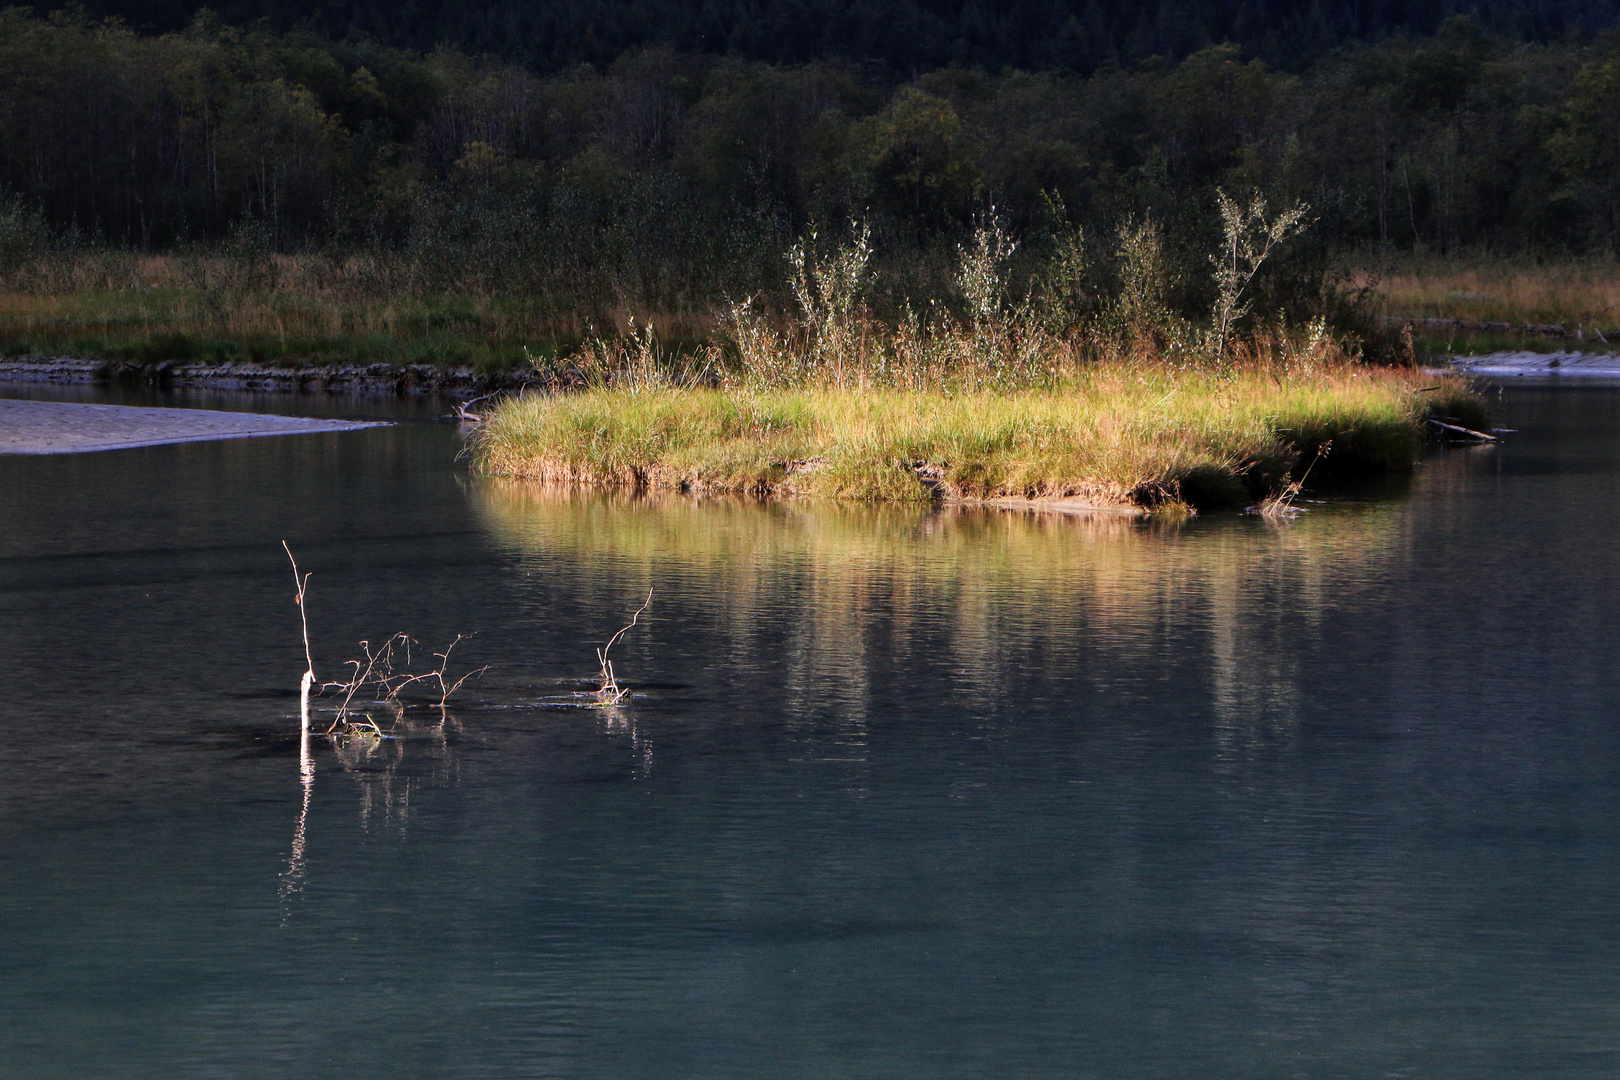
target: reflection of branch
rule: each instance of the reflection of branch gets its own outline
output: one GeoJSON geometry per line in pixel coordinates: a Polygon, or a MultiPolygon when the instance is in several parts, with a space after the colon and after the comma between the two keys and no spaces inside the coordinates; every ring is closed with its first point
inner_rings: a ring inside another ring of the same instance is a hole
{"type": "MultiPolygon", "coordinates": [[[[305,866],[306,831],[312,796],[315,772],[314,763],[310,748],[310,736],[307,726],[301,734],[300,751],[300,781],[302,789],[302,805],[295,829],[287,870],[283,872],[279,896],[285,906],[302,888],[305,866]]],[[[284,926],[290,914],[290,909],[284,906],[283,917],[284,926]]]]}
{"type": "Polygon", "coordinates": [[[653,593],[650,587],[647,599],[634,614],[631,622],[616,632],[605,646],[596,650],[601,667],[600,676],[602,684],[598,692],[598,699],[604,704],[615,704],[628,695],[629,689],[620,687],[616,680],[608,654],[612,647],[623,634],[637,625],[640,615],[644,613],[650,605],[653,593]]]}

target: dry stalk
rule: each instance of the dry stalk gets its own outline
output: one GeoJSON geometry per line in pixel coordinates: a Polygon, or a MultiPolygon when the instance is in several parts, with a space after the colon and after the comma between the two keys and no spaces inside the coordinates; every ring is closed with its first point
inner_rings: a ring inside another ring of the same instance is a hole
{"type": "Polygon", "coordinates": [[[1299,479],[1288,481],[1280,490],[1265,497],[1254,510],[1258,515],[1274,521],[1288,518],[1300,513],[1291,503],[1301,492],[1310,472],[1318,461],[1328,454],[1333,443],[1330,438],[1319,446],[1315,456],[1299,479]]]}
{"type": "Polygon", "coordinates": [[[294,573],[296,590],[295,601],[300,611],[303,640],[306,656],[306,670],[301,677],[300,690],[300,707],[301,729],[306,732],[310,729],[309,694],[311,687],[315,681],[305,602],[307,585],[310,575],[300,573],[298,566],[287,542],[283,540],[283,546],[287,553],[294,573]]]}
{"type": "Polygon", "coordinates": [[[616,632],[605,646],[596,650],[601,667],[600,674],[601,686],[597,693],[598,703],[605,705],[615,705],[630,693],[629,688],[620,686],[616,680],[608,654],[614,644],[629,630],[637,625],[640,615],[646,611],[652,599],[653,592],[650,588],[647,599],[633,615],[631,622],[616,632]]]}

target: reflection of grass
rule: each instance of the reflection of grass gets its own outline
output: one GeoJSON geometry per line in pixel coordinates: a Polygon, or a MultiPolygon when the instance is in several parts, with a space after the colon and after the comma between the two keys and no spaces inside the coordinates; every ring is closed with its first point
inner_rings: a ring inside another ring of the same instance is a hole
{"type": "MultiPolygon", "coordinates": [[[[500,410],[481,437],[478,458],[488,472],[522,478],[770,495],[795,494],[922,502],[937,494],[955,498],[1078,497],[1106,503],[1185,501],[1206,506],[1234,506],[1277,486],[1300,455],[1333,438],[1332,466],[1343,472],[1407,468],[1419,449],[1425,398],[1414,394],[1416,373],[1347,366],[1293,372],[1241,371],[1229,378],[1148,365],[1103,365],[1087,370],[1059,389],[992,393],[808,390],[595,389],[572,395],[527,397],[500,410]]],[[[1459,386],[1445,386],[1446,409],[1466,409],[1469,401],[1459,386]]]]}
{"type": "MultiPolygon", "coordinates": [[[[473,490],[492,538],[532,562],[536,580],[567,581],[567,603],[578,603],[581,588],[606,611],[631,601],[656,582],[660,627],[649,630],[649,649],[672,650],[671,624],[700,637],[688,643],[693,678],[739,683],[768,674],[786,709],[827,718],[829,699],[846,726],[895,708],[891,671],[912,671],[926,694],[945,686],[963,702],[1018,694],[1015,673],[1044,669],[1057,687],[1073,688],[1079,710],[1096,707],[1098,689],[1171,679],[1207,680],[1215,711],[1217,744],[1223,753],[1268,743],[1297,719],[1303,681],[1323,628],[1348,608],[1381,602],[1410,550],[1411,498],[1318,507],[1285,524],[1252,517],[1167,522],[1102,515],[1075,517],[968,506],[761,500],[558,486],[485,478],[473,490]]],[[[1468,453],[1437,453],[1418,475],[1419,495],[1456,486],[1471,466],[1468,453]]]]}
{"type": "Polygon", "coordinates": [[[657,563],[709,569],[726,576],[744,562],[764,567],[792,563],[808,569],[874,569],[907,577],[958,581],[962,570],[1004,572],[1032,585],[1066,578],[1077,569],[1117,566],[1124,577],[1170,578],[1216,552],[1259,557],[1284,549],[1327,571],[1330,563],[1354,577],[1356,560],[1387,550],[1404,500],[1377,501],[1349,509],[1309,513],[1281,527],[1250,518],[1227,519],[1239,527],[1135,520],[1116,515],[1055,515],[968,505],[865,504],[846,501],[767,502],[736,496],[701,496],[607,488],[579,488],[487,477],[477,485],[478,506],[498,539],[537,556],[562,552],[624,566],[657,563]]]}
{"type": "Polygon", "coordinates": [[[1281,526],[1250,517],[1210,523],[1145,523],[1111,515],[1075,517],[962,506],[938,507],[808,501],[765,503],[750,499],[587,489],[488,479],[477,485],[478,503],[495,538],[524,554],[577,569],[581,581],[606,583],[616,597],[657,580],[665,613],[693,607],[715,610],[726,640],[710,642],[705,651],[730,663],[755,654],[807,670],[804,687],[825,686],[813,674],[837,669],[839,680],[858,680],[872,651],[925,650],[911,660],[929,671],[941,664],[934,626],[949,624],[950,664],[998,683],[1007,660],[1048,654],[1084,630],[1099,649],[1120,653],[1124,670],[1153,671],[1162,661],[1155,644],[1166,621],[1189,611],[1231,630],[1225,647],[1247,657],[1256,678],[1270,678],[1262,664],[1299,654],[1299,633],[1309,630],[1287,612],[1325,613],[1378,582],[1377,564],[1401,551],[1406,501],[1311,513],[1281,526]],[[781,642],[783,612],[791,612],[795,646],[781,642]],[[881,609],[889,629],[874,638],[870,618],[881,609]]]}

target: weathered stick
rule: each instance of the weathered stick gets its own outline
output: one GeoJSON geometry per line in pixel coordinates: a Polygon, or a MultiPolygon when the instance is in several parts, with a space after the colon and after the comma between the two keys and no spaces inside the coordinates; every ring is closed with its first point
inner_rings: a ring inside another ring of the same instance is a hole
{"type": "Polygon", "coordinates": [[[1425,417],[1427,422],[1445,430],[1469,436],[1478,440],[1488,442],[1496,442],[1501,441],[1494,435],[1481,432],[1454,424],[1448,423],[1434,417],[1425,417]]]}
{"type": "Polygon", "coordinates": [[[307,732],[310,728],[309,691],[315,679],[305,603],[306,589],[310,575],[305,574],[301,575],[295,558],[287,542],[283,539],[283,546],[287,553],[294,573],[296,590],[295,601],[300,611],[303,640],[306,656],[306,670],[303,674],[300,687],[300,713],[302,730],[307,732]]]}
{"type": "Polygon", "coordinates": [[[613,635],[605,646],[597,650],[601,670],[600,675],[602,686],[598,693],[599,700],[607,704],[615,704],[629,693],[628,688],[621,688],[616,681],[608,654],[614,644],[630,629],[637,625],[640,615],[645,612],[650,605],[654,590],[650,588],[647,599],[635,613],[630,623],[623,627],[613,635]]]}

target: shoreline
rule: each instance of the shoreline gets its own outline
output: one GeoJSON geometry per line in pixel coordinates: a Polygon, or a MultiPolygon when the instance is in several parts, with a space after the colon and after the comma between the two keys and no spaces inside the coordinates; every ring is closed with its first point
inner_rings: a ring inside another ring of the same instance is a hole
{"type": "Polygon", "coordinates": [[[1611,381],[1620,378],[1620,354],[1612,353],[1503,351],[1485,354],[1453,357],[1448,366],[1451,371],[1469,375],[1504,377],[1581,377],[1611,381]]]}
{"type": "Polygon", "coordinates": [[[64,357],[30,359],[0,358],[0,382],[82,385],[99,383],[144,385],[157,387],[178,386],[234,390],[320,393],[435,394],[454,397],[470,397],[549,386],[546,379],[531,368],[496,374],[480,372],[472,368],[444,368],[427,365],[276,366],[251,363],[196,364],[167,362],[148,364],[64,357]]]}

